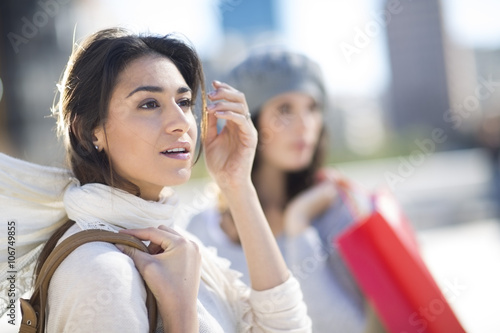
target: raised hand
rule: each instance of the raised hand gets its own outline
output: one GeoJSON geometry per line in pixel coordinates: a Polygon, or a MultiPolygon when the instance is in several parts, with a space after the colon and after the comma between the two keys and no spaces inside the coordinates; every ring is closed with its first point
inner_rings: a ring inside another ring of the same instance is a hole
{"type": "Polygon", "coordinates": [[[237,187],[241,185],[247,185],[250,181],[250,175],[257,143],[257,132],[251,120],[244,94],[227,84],[216,81],[214,81],[213,86],[215,90],[208,94],[208,99],[214,103],[208,106],[208,125],[206,138],[204,144],[206,164],[209,172],[221,188],[221,189],[237,187]],[[226,123],[221,132],[217,134],[217,119],[225,119],[226,123]]]}
{"type": "Polygon", "coordinates": [[[332,169],[325,169],[318,172],[317,177],[318,183],[295,197],[287,206],[284,213],[285,225],[285,232],[289,235],[294,236],[300,234],[315,218],[326,210],[339,196],[341,191],[347,190],[350,186],[346,179],[341,176],[338,172],[332,169]]]}

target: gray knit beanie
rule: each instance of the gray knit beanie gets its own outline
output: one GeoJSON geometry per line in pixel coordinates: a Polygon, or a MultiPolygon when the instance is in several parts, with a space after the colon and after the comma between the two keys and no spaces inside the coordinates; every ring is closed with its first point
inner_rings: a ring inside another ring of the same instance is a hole
{"type": "Polygon", "coordinates": [[[317,63],[303,55],[281,49],[276,49],[252,54],[240,64],[230,71],[225,81],[240,91],[244,93],[248,104],[250,113],[254,116],[261,108],[264,103],[275,96],[283,93],[296,91],[306,93],[312,96],[321,107],[325,107],[326,97],[324,84],[321,71],[317,63]]]}

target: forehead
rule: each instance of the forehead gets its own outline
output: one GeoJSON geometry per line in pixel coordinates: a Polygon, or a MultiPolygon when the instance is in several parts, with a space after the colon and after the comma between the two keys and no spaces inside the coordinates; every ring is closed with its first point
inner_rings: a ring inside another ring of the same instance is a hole
{"type": "Polygon", "coordinates": [[[286,102],[291,103],[308,103],[315,102],[315,98],[312,95],[305,92],[297,91],[290,91],[292,92],[287,92],[279,94],[268,100],[265,106],[268,105],[274,105],[274,104],[286,102]]]}
{"type": "Polygon", "coordinates": [[[156,86],[166,89],[176,89],[180,86],[187,86],[187,85],[183,77],[173,62],[169,58],[159,55],[146,55],[132,61],[122,70],[118,76],[115,90],[129,90],[134,89],[141,85],[156,86]]]}

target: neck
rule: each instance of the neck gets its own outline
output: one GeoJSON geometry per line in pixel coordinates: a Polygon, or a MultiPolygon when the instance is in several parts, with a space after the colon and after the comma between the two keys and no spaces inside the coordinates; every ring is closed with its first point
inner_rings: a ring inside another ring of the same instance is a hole
{"type": "Polygon", "coordinates": [[[264,212],[274,235],[278,235],[283,229],[283,212],[286,199],[286,175],[282,170],[270,165],[262,164],[255,173],[254,178],[254,184],[263,207],[264,212]]]}

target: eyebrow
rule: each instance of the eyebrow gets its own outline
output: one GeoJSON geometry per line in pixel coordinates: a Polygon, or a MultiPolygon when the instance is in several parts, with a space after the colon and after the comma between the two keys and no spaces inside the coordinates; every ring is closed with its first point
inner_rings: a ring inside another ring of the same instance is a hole
{"type": "MultiPolygon", "coordinates": [[[[158,93],[159,91],[160,93],[164,91],[165,90],[161,87],[157,86],[142,86],[138,87],[128,94],[126,98],[127,98],[140,91],[154,92],[158,93]]],[[[177,89],[177,94],[187,93],[188,92],[193,92],[191,91],[193,90],[186,86],[181,87],[177,89]]]]}

